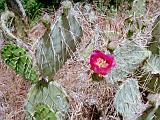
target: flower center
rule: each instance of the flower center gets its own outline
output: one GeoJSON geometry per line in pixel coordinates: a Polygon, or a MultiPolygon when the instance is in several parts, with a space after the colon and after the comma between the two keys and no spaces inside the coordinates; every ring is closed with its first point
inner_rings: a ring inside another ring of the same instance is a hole
{"type": "Polygon", "coordinates": [[[97,65],[100,67],[106,67],[108,64],[104,59],[100,58],[98,58],[96,64],[97,65]]]}

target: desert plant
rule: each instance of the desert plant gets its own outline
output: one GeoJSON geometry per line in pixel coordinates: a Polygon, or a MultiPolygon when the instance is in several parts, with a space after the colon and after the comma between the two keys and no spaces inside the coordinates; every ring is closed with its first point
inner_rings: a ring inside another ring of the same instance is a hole
{"type": "Polygon", "coordinates": [[[57,15],[56,21],[52,26],[49,21],[44,20],[43,22],[47,28],[47,30],[45,34],[38,40],[37,41],[39,42],[34,43],[35,54],[35,58],[34,55],[33,50],[25,43],[20,39],[14,35],[12,33],[8,27],[7,26],[7,21],[10,17],[14,17],[13,13],[7,11],[6,13],[2,14],[1,20],[2,22],[2,29],[8,34],[7,37],[9,36],[15,43],[22,47],[23,47],[29,51],[32,55],[32,58],[37,61],[36,62],[38,66],[40,72],[43,78],[47,78],[51,81],[51,78],[55,73],[64,63],[71,54],[75,51],[77,46],[80,41],[81,36],[82,34],[82,30],[73,13],[74,9],[73,10],[71,2],[66,2],[63,7],[64,7],[63,13],[61,13],[58,17],[57,15]]]}
{"type": "MultiPolygon", "coordinates": [[[[6,25],[8,17],[6,16],[12,17],[15,15],[7,11],[7,15],[2,15],[2,18],[7,18],[2,20],[2,28],[8,35],[14,44],[8,44],[2,48],[1,53],[3,60],[19,74],[23,75],[24,77],[36,82],[29,91],[25,107],[26,119],[30,120],[34,119],[39,120],[43,119],[56,120],[64,120],[68,111],[69,107],[67,97],[68,97],[64,89],[52,79],[56,73],[73,53],[76,49],[79,44],[82,33],[82,29],[77,20],[74,13],[71,2],[66,1],[62,3],[62,9],[55,18],[55,23],[46,20],[42,20],[42,22],[46,28],[46,32],[39,38],[36,41],[31,47],[13,34],[10,28],[6,25]],[[40,76],[32,76],[32,75],[33,60],[37,66],[37,71],[40,76]],[[27,53],[27,49],[30,54],[30,58],[27,53]],[[38,82],[37,79],[41,79],[38,82]]],[[[157,48],[159,51],[159,41],[155,40],[158,45],[155,50],[150,49],[151,44],[147,45],[150,47],[146,47],[141,46],[134,41],[134,39],[129,40],[125,39],[121,44],[116,46],[115,51],[113,48],[113,55],[116,60],[116,64],[115,68],[109,67],[108,75],[106,77],[108,82],[116,83],[120,84],[117,89],[114,100],[114,104],[116,111],[122,115],[124,119],[129,119],[133,120],[138,118],[141,113],[146,109],[146,105],[143,102],[139,88],[143,88],[144,90],[144,85],[147,79],[146,75],[152,75],[154,79],[150,80],[155,84],[148,83],[154,88],[146,87],[149,92],[156,93],[159,89],[159,56],[157,52],[157,48]],[[137,76],[135,73],[140,70],[140,76],[137,76]],[[140,82],[141,79],[144,79],[143,83],[140,82]]],[[[150,113],[148,118],[152,117],[157,109],[157,105],[150,113]]],[[[84,57],[88,57],[88,54],[95,47],[91,48],[90,45],[84,57]]],[[[132,36],[134,31],[130,31],[130,35],[128,37],[132,36]]],[[[157,36],[153,34],[154,38],[159,40],[157,36]]],[[[102,62],[102,64],[106,62],[105,58],[102,62]]],[[[107,64],[104,65],[108,68],[107,64]]],[[[139,16],[137,17],[141,16],[141,12],[139,16]]]]}
{"type": "Polygon", "coordinates": [[[159,82],[160,78],[160,51],[159,34],[159,28],[160,30],[159,22],[160,24],[159,20],[158,20],[153,27],[152,35],[153,37],[151,41],[150,41],[148,45],[148,49],[152,52],[152,56],[147,60],[142,68],[143,74],[142,78],[141,76],[140,79],[140,83],[144,85],[142,86],[148,91],[151,93],[159,93],[160,91],[160,80],[159,82]]]}
{"type": "Polygon", "coordinates": [[[13,34],[8,27],[7,24],[8,19],[14,17],[14,14],[10,12],[4,13],[1,18],[2,22],[2,29],[7,33],[7,37],[9,36],[10,40],[16,44],[8,44],[3,48],[1,53],[3,60],[19,74],[24,75],[24,77],[33,81],[36,81],[36,83],[29,92],[26,105],[26,119],[30,120],[31,119],[35,119],[40,120],[38,119],[64,120],[65,116],[68,111],[68,105],[67,96],[64,90],[58,84],[54,82],[50,82],[53,76],[62,66],[71,55],[72,55],[80,41],[82,33],[82,29],[78,22],[73,13],[74,11],[71,2],[67,1],[63,3],[63,12],[59,14],[56,19],[56,22],[53,24],[46,20],[41,20],[46,27],[46,31],[43,36],[36,41],[32,47],[31,47],[13,34]],[[33,62],[37,64],[38,71],[32,70],[33,62]],[[31,60],[27,55],[26,49],[28,50],[31,56],[31,60]],[[36,74],[36,71],[41,76],[41,80],[36,74]],[[40,81],[36,80],[40,79],[40,81]],[[43,115],[46,114],[48,115],[43,115]]]}
{"type": "Polygon", "coordinates": [[[33,86],[32,87],[28,94],[28,98],[27,102],[25,106],[25,109],[27,114],[26,119],[29,120],[35,119],[36,120],[64,120],[66,116],[66,114],[68,110],[69,105],[68,104],[67,95],[65,91],[63,89],[59,84],[55,82],[50,82],[49,84],[45,84],[47,83],[42,81],[38,84],[33,86]]]}
{"type": "Polygon", "coordinates": [[[123,118],[129,120],[136,120],[138,117],[146,107],[145,107],[144,103],[142,103],[141,95],[139,91],[139,88],[138,81],[135,79],[130,78],[132,79],[127,79],[120,87],[118,91],[116,93],[114,100],[114,104],[117,111],[122,114],[123,118]]]}
{"type": "MultiPolygon", "coordinates": [[[[155,102],[155,104],[152,104],[152,102],[149,102],[149,106],[144,105],[141,94],[140,95],[139,87],[149,94],[150,96],[151,92],[154,95],[158,94],[159,96],[160,84],[159,82],[160,78],[160,74],[159,70],[160,66],[159,67],[160,62],[159,51],[159,22],[158,20],[154,27],[153,25],[152,37],[153,36],[152,40],[148,42],[148,44],[145,48],[139,45],[135,42],[134,41],[134,37],[137,35],[133,36],[134,32],[142,31],[143,25],[142,23],[140,28],[139,25],[139,19],[143,14],[144,16],[145,9],[144,7],[140,7],[139,6],[141,12],[136,13],[134,9],[137,5],[136,4],[143,6],[145,2],[139,1],[135,1],[133,5],[132,15],[137,18],[136,19],[137,23],[134,25],[138,25],[134,31],[130,29],[129,30],[128,32],[132,32],[131,34],[129,33],[127,37],[129,37],[134,36],[130,40],[132,41],[126,41],[114,50],[113,52],[115,55],[117,66],[118,67],[113,68],[107,77],[108,79],[106,80],[111,80],[112,82],[121,84],[117,91],[116,96],[115,94],[114,104],[116,111],[120,113],[123,117],[124,119],[141,120],[145,120],[158,119],[159,117],[158,110],[159,112],[159,103],[155,102]],[[143,3],[138,3],[141,2],[143,3]],[[117,82],[120,81],[122,82],[117,82]]],[[[158,102],[159,98],[157,98],[158,100],[154,100],[158,102]]]]}
{"type": "Polygon", "coordinates": [[[76,47],[80,41],[80,38],[82,34],[82,30],[80,26],[72,13],[72,9],[73,10],[70,2],[69,2],[64,3],[64,9],[63,14],[57,17],[56,22],[51,26],[51,30],[47,31],[42,38],[38,41],[36,45],[35,44],[36,51],[35,55],[37,59],[37,64],[39,68],[39,70],[43,78],[47,79],[50,81],[52,77],[60,68],[65,62],[70,55],[76,50],[76,47]]]}
{"type": "Polygon", "coordinates": [[[138,68],[141,63],[151,55],[151,52],[135,43],[134,41],[127,41],[129,40],[125,41],[120,47],[118,47],[114,50],[114,54],[116,59],[116,64],[117,64],[115,68],[113,68],[113,70],[109,73],[107,77],[113,82],[114,80],[114,82],[118,81],[122,81],[130,75],[132,75],[135,69],[138,68]]]}
{"type": "Polygon", "coordinates": [[[44,5],[40,3],[36,2],[36,0],[23,0],[22,2],[25,10],[26,12],[26,14],[29,20],[29,22],[31,26],[39,21],[39,20],[41,16],[41,12],[40,12],[44,7],[44,5]]]}
{"type": "MultiPolygon", "coordinates": [[[[153,34],[153,38],[147,47],[149,50],[140,46],[132,41],[130,41],[119,47],[115,49],[114,53],[116,58],[117,64],[117,68],[113,69],[109,74],[108,76],[111,80],[115,80],[114,82],[120,81],[122,82],[120,87],[119,87],[114,100],[114,104],[117,111],[126,119],[139,120],[141,120],[146,119],[144,120],[158,119],[159,117],[158,110],[159,112],[159,98],[158,96],[156,101],[154,98],[155,104],[149,103],[149,107],[144,105],[142,101],[141,95],[139,91],[139,87],[145,91],[146,90],[150,97],[151,92],[153,97],[159,95],[160,85],[160,72],[159,68],[160,68],[159,46],[159,38],[157,37],[159,32],[157,32],[157,27],[159,30],[159,27],[155,26],[156,30],[154,28],[152,34],[153,34]],[[122,71],[125,70],[124,72],[122,71]],[[137,73],[138,70],[138,75],[137,73]],[[137,78],[139,79],[134,79],[137,78]]],[[[148,98],[149,102],[154,100],[151,100],[148,98]]]]}
{"type": "Polygon", "coordinates": [[[0,2],[0,13],[5,10],[5,2],[6,1],[2,0],[0,2]]]}
{"type": "Polygon", "coordinates": [[[116,93],[114,101],[114,105],[116,109],[116,111],[120,113],[123,117],[125,119],[129,119],[136,120],[138,117],[145,109],[146,108],[142,102],[141,95],[139,91],[139,89],[138,80],[131,77],[137,77],[135,76],[134,75],[134,71],[141,66],[144,61],[151,56],[151,52],[147,50],[147,49],[140,46],[136,43],[133,41],[124,40],[126,41],[123,43],[113,51],[116,60],[116,64],[115,68],[113,68],[107,76],[107,79],[105,79],[110,81],[108,82],[116,83],[120,82],[121,84],[116,93]]]}
{"type": "Polygon", "coordinates": [[[6,64],[10,66],[10,67],[16,71],[16,73],[22,75],[25,79],[29,80],[34,83],[38,80],[38,77],[35,69],[32,64],[32,60],[25,49],[17,46],[18,45],[12,44],[8,44],[4,46],[1,51],[1,56],[3,60],[4,60],[6,64]]]}

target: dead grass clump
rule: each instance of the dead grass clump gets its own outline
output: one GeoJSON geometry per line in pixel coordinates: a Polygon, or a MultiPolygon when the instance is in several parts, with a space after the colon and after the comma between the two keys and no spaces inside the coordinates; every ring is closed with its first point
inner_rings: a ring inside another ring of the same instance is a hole
{"type": "Polygon", "coordinates": [[[27,93],[30,86],[29,83],[28,83],[20,77],[16,75],[16,73],[6,67],[5,65],[1,64],[0,65],[0,119],[3,120],[23,120],[24,118],[24,107],[23,107],[25,102],[26,96],[27,93]]]}

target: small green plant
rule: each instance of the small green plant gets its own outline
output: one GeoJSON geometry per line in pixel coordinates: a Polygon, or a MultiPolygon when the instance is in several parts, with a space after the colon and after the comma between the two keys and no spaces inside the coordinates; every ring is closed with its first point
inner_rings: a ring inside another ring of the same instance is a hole
{"type": "Polygon", "coordinates": [[[35,106],[35,110],[36,112],[34,114],[35,119],[38,120],[57,120],[55,113],[51,111],[47,105],[40,103],[36,105],[35,106]]]}
{"type": "Polygon", "coordinates": [[[32,64],[32,60],[31,59],[27,53],[27,51],[23,48],[16,46],[18,45],[12,44],[8,44],[4,46],[1,51],[1,56],[3,60],[4,60],[6,64],[10,66],[10,67],[16,71],[16,73],[21,75],[26,79],[31,81],[32,82],[36,82],[38,77],[36,72],[32,64]]]}
{"type": "MultiPolygon", "coordinates": [[[[23,5],[25,9],[27,16],[31,18],[35,16],[34,15],[37,13],[37,9],[38,10],[43,7],[44,7],[41,3],[37,3],[36,0],[23,0],[23,5]]],[[[39,12],[38,11],[38,13],[39,13],[39,12]]]]}
{"type": "Polygon", "coordinates": [[[5,9],[5,0],[0,0],[0,13],[4,11],[5,9]]]}
{"type": "Polygon", "coordinates": [[[28,16],[30,26],[32,26],[38,22],[42,16],[43,12],[46,11],[52,12],[54,11],[54,7],[53,4],[49,6],[50,5],[46,6],[44,5],[46,4],[43,4],[37,0],[23,0],[22,2],[27,16],[28,16]]]}

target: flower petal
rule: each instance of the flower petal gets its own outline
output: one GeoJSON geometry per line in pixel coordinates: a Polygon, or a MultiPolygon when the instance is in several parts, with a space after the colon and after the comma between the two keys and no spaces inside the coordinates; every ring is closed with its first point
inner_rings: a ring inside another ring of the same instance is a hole
{"type": "Polygon", "coordinates": [[[98,74],[105,75],[110,71],[112,67],[114,67],[116,63],[115,62],[114,56],[113,56],[109,54],[107,54],[107,55],[102,52],[98,50],[94,50],[91,55],[90,60],[91,70],[92,70],[96,73],[98,74]],[[99,58],[100,58],[105,61],[107,65],[102,67],[101,68],[98,64],[97,66],[97,62],[99,58]]]}

